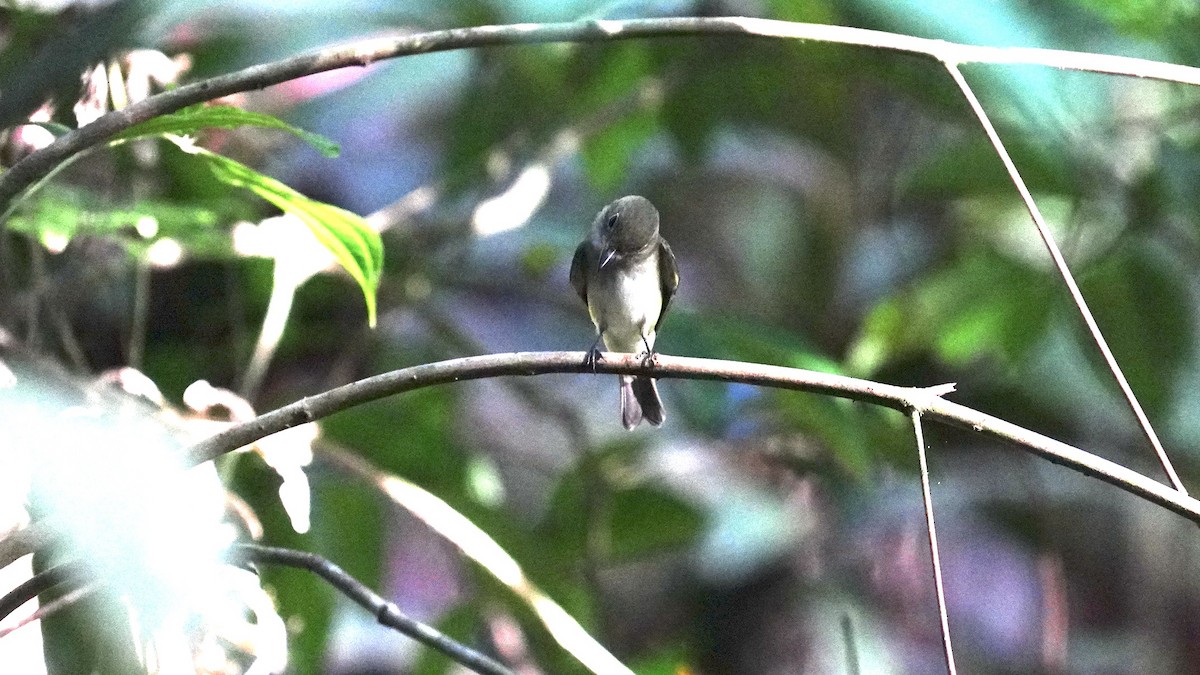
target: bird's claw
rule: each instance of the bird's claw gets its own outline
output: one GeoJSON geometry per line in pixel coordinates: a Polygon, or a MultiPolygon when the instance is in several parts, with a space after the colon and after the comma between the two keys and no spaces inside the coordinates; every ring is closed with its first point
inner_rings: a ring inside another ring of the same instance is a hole
{"type": "Polygon", "coordinates": [[[653,368],[657,366],[657,355],[651,347],[645,335],[642,338],[643,343],[646,348],[645,351],[640,354],[641,366],[649,368],[653,368]]]}
{"type": "Polygon", "coordinates": [[[595,374],[597,370],[597,365],[599,361],[603,360],[603,356],[598,347],[593,347],[585,354],[584,365],[592,370],[595,374]]]}
{"type": "Polygon", "coordinates": [[[657,358],[657,353],[652,351],[646,351],[639,354],[642,367],[653,368],[658,366],[657,358]]]}

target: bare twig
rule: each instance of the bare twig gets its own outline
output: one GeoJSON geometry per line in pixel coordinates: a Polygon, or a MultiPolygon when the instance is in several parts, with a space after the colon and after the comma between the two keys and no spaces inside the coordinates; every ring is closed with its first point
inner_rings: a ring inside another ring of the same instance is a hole
{"type": "Polygon", "coordinates": [[[1007,150],[975,94],[962,75],[956,62],[946,61],[945,66],[960,89],[982,126],[992,145],[1005,167],[1032,219],[1075,305],[1141,428],[1154,450],[1161,465],[1175,489],[1187,495],[1186,489],[1175,470],[1150,422],[1109,347],[1039,209],[1007,150]]]}
{"type": "Polygon", "coordinates": [[[861,668],[853,622],[848,612],[841,616],[840,624],[845,653],[846,671],[849,675],[861,675],[861,668]]]}
{"type": "Polygon", "coordinates": [[[232,562],[270,564],[305,569],[321,577],[344,595],[373,614],[380,624],[393,629],[443,653],[456,662],[478,673],[489,675],[513,675],[512,671],[489,657],[447,636],[431,626],[418,621],[401,612],[395,604],[387,601],[328,559],[313,553],[289,549],[249,544],[236,544],[230,550],[229,557],[232,562]]]}
{"type": "Polygon", "coordinates": [[[956,675],[956,668],[949,629],[948,614],[946,606],[942,571],[932,501],[929,473],[920,411],[915,409],[910,411],[910,417],[913,426],[919,461],[923,501],[939,617],[942,641],[947,663],[947,668],[950,675],[956,675]]]}
{"type": "MultiPolygon", "coordinates": [[[[601,564],[608,558],[610,543],[606,523],[610,506],[610,491],[597,457],[588,441],[586,423],[577,408],[531,381],[519,379],[510,379],[511,390],[518,394],[530,408],[558,419],[568,440],[570,454],[577,458],[579,471],[584,482],[583,499],[584,545],[583,576],[596,601],[596,614],[602,629],[608,625],[600,577],[601,564]]],[[[445,342],[462,353],[479,353],[485,351],[482,345],[459,329],[448,315],[427,303],[420,312],[434,329],[441,333],[445,342]]]]}
{"type": "Polygon", "coordinates": [[[36,574],[0,598],[0,621],[27,602],[41,593],[64,583],[76,586],[86,581],[88,575],[83,561],[78,560],[57,565],[36,574]]]}
{"type": "MultiPolygon", "coordinates": [[[[231,563],[241,565],[248,563],[274,564],[305,569],[320,576],[351,600],[372,612],[380,623],[444,653],[458,663],[478,673],[489,675],[513,675],[512,671],[488,657],[456,641],[430,626],[409,617],[332,562],[314,553],[249,544],[235,544],[226,555],[231,563]]],[[[54,566],[35,575],[0,598],[0,621],[38,594],[60,585],[66,585],[71,588],[61,599],[63,603],[52,603],[42,608],[31,618],[21,622],[14,629],[89,594],[99,587],[99,580],[95,579],[82,559],[54,566]]]]}
{"type": "Polygon", "coordinates": [[[101,588],[98,582],[93,581],[83,583],[57,598],[41,605],[34,611],[11,626],[0,629],[0,639],[17,630],[34,622],[46,618],[82,600],[101,588]]]}
{"type": "MultiPolygon", "coordinates": [[[[941,398],[950,387],[920,388],[902,387],[821,372],[741,362],[658,355],[654,364],[643,364],[636,354],[606,353],[596,368],[598,373],[644,375],[656,377],[734,382],[832,395],[906,411],[916,409],[929,419],[969,429],[1011,443],[1025,451],[1113,485],[1200,524],[1200,501],[1118,464],[1020,426],[941,398]]],[[[187,452],[190,464],[208,461],[275,432],[315,420],[368,401],[437,384],[501,376],[527,376],[551,373],[591,373],[591,367],[584,364],[584,352],[523,352],[470,357],[406,368],[366,378],[301,400],[229,428],[192,446],[187,452]]]]}
{"type": "Polygon", "coordinates": [[[534,583],[525,573],[518,562],[484,531],[440,498],[401,477],[383,472],[355,454],[323,445],[320,458],[373,485],[392,502],[417,517],[508,588],[532,611],[556,642],[592,672],[607,675],[632,675],[632,671],[624,665],[594,638],[564,609],[534,583]]]}
{"type": "Polygon", "coordinates": [[[1200,85],[1200,69],[1150,60],[1049,49],[982,47],[850,27],[739,17],[678,17],[628,20],[594,20],[566,23],[524,24],[469,27],[362,40],[192,83],[148,98],[112,112],[34,152],[0,176],[0,212],[5,212],[15,197],[73,155],[108,140],[121,131],[146,120],[195,104],[240,92],[262,88],[307,75],[350,66],[366,66],[378,60],[439,51],[489,46],[557,42],[595,42],[670,36],[737,35],[806,40],[866,47],[929,56],[946,63],[1038,64],[1057,68],[1123,75],[1200,85]]]}

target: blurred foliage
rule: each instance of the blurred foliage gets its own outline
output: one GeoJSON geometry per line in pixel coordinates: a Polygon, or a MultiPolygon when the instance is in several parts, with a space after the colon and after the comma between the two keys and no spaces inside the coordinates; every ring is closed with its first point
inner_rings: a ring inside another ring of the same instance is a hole
{"type": "Polygon", "coordinates": [[[79,96],[80,73],[97,63],[137,44],[131,38],[137,34],[136,28],[150,10],[145,0],[117,0],[85,7],[76,5],[60,13],[37,11],[35,3],[3,2],[0,6],[0,21],[6,36],[0,51],[0,82],[4,82],[4,98],[0,105],[0,128],[6,128],[23,121],[49,99],[67,109],[79,96]]]}
{"type": "MultiPolygon", "coordinates": [[[[278,235],[270,252],[246,252],[236,234],[283,212],[298,216],[341,267],[305,268],[260,392],[244,392],[258,412],[371,374],[475,352],[586,348],[593,338],[586,314],[566,284],[566,266],[595,211],[621,193],[652,198],[681,265],[682,284],[657,344],[664,352],[805,368],[915,386],[959,382],[953,399],[1159,475],[1000,163],[944,70],[927,59],[830,45],[741,38],[675,38],[611,43],[494,47],[334,71],[146,121],[79,158],[19,204],[0,241],[0,332],[42,357],[88,373],[126,364],[140,369],[175,403],[198,378],[236,391],[276,297],[274,266],[297,263],[303,247],[278,235]],[[150,138],[196,135],[184,153],[150,138]],[[154,257],[163,240],[178,246],[177,260],[154,257]],[[485,227],[485,213],[501,213],[504,227],[485,227]]],[[[548,673],[584,672],[519,596],[371,485],[322,460],[322,448],[337,447],[428,491],[486,531],[541,589],[638,673],[840,672],[850,644],[880,670],[934,670],[939,660],[910,427],[902,415],[842,399],[710,382],[660,381],[670,417],[664,428],[627,435],[618,426],[613,378],[581,377],[444,385],[357,407],[323,421],[312,467],[312,530],[296,534],[279,500],[280,477],[254,454],[220,461],[226,486],[261,522],[268,542],[322,553],[408,611],[467,643],[548,673]],[[834,630],[851,614],[857,637],[834,630]]],[[[1157,425],[1194,429],[1200,246],[1198,93],[1176,85],[1036,68],[975,64],[964,69],[1039,202],[1120,364],[1157,425]]],[[[1194,647],[1174,618],[1197,611],[1195,528],[1106,487],[985,444],[971,434],[928,429],[954,637],[971,672],[1057,672],[1043,648],[1045,613],[1065,613],[1067,671],[1181,672],[1194,647]],[[1129,597],[1106,590],[1119,577],[1129,597]]],[[[81,70],[133,43],[191,58],[190,81],[378,31],[592,17],[759,13],[770,18],[843,24],[981,44],[1070,48],[1196,63],[1197,11],[1178,1],[1153,10],[1138,0],[911,2],[493,2],[234,5],[212,2],[113,3],[93,12],[4,8],[0,80],[29,93],[1,99],[0,118],[11,124],[54,97],[56,120],[8,131],[5,162],[32,151],[37,131],[61,135],[81,70]]],[[[289,627],[290,672],[451,672],[447,659],[382,629],[308,573],[266,568],[261,576],[289,627]]],[[[1196,481],[1200,445],[1182,431],[1169,449],[1188,485],[1196,481]]],[[[52,658],[79,622],[67,614],[44,628],[52,658]]],[[[77,672],[102,661],[88,652],[51,672],[77,672]]]]}
{"type": "Polygon", "coordinates": [[[208,129],[235,129],[245,127],[254,127],[286,131],[305,141],[327,157],[335,157],[341,152],[337,144],[317,134],[306,131],[269,115],[243,110],[227,105],[204,105],[200,104],[184,108],[173,113],[152,118],[131,127],[113,136],[113,142],[126,141],[140,138],[160,136],[165,134],[182,135],[193,135],[208,129]]]}

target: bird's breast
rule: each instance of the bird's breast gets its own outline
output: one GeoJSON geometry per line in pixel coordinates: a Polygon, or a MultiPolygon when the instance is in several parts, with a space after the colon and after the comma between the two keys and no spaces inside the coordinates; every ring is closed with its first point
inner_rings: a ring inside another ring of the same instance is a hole
{"type": "Polygon", "coordinates": [[[588,285],[588,307],[592,320],[603,333],[604,344],[610,351],[638,353],[644,350],[643,335],[653,347],[654,327],[662,308],[662,294],[658,276],[657,259],[649,255],[645,261],[624,261],[623,265],[611,270],[594,271],[588,285]]]}

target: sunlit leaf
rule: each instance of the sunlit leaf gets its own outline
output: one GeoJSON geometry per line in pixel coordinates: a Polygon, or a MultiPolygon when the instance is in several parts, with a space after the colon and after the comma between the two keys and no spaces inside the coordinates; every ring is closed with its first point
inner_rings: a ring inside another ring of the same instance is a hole
{"type": "Polygon", "coordinates": [[[189,154],[207,162],[217,179],[229,185],[250,190],[282,210],[298,218],[307,225],[318,240],[359,285],[364,295],[370,325],[374,326],[376,318],[376,291],[382,270],[383,254],[382,241],[361,216],[332,205],[309,199],[286,185],[236,161],[184,142],[179,139],[173,139],[179,147],[189,154]]]}
{"type": "Polygon", "coordinates": [[[608,193],[616,190],[627,175],[629,166],[636,153],[654,135],[658,128],[656,116],[652,111],[638,110],[628,114],[602,131],[590,137],[584,142],[582,156],[589,180],[599,193],[608,193]]]}
{"type": "Polygon", "coordinates": [[[305,141],[327,157],[336,157],[341,150],[336,143],[320,135],[302,129],[270,115],[244,110],[226,105],[196,105],[184,108],[173,113],[146,120],[114,136],[113,143],[169,134],[178,135],[193,135],[205,129],[214,128],[232,129],[247,126],[280,130],[290,133],[305,141]]]}
{"type": "Polygon", "coordinates": [[[639,99],[638,88],[647,85],[651,74],[651,63],[645,46],[637,44],[621,44],[604,51],[598,65],[579,95],[577,116],[582,119],[602,113],[604,120],[600,128],[583,136],[582,156],[589,180],[599,192],[606,193],[615,190],[626,176],[628,168],[635,154],[658,129],[657,112],[649,107],[649,103],[639,99]]]}

